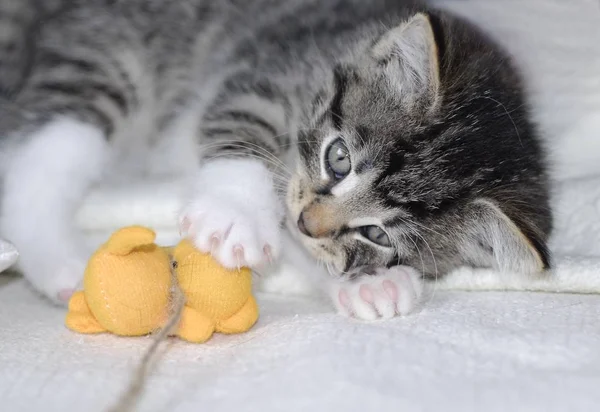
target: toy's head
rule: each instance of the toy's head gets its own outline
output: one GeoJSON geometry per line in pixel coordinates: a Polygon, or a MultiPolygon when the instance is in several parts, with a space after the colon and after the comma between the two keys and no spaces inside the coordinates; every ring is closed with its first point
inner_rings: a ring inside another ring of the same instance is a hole
{"type": "Polygon", "coordinates": [[[227,319],[239,311],[241,307],[245,305],[251,295],[251,271],[247,268],[230,270],[223,267],[210,256],[199,251],[187,240],[183,240],[174,248],[173,257],[179,284],[187,298],[187,305],[217,320],[227,319]]]}
{"type": "Polygon", "coordinates": [[[165,319],[169,302],[171,281],[170,259],[166,251],[155,244],[155,233],[149,229],[137,226],[124,228],[114,233],[108,241],[96,251],[90,260],[86,269],[84,279],[84,292],[87,303],[98,322],[111,332],[116,334],[133,336],[146,334],[161,326],[165,319]]]}

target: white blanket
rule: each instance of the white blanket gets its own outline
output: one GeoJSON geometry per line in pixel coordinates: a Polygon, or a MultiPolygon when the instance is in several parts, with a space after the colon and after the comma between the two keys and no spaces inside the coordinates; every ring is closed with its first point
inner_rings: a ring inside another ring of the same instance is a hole
{"type": "MultiPolygon", "coordinates": [[[[600,326],[600,296],[567,294],[437,291],[419,313],[385,322],[361,323],[334,315],[325,302],[259,294],[261,316],[258,324],[245,335],[217,336],[203,346],[173,340],[165,349],[150,380],[139,412],[243,412],[247,411],[288,412],[444,411],[533,412],[596,411],[600,402],[600,326]]],[[[63,325],[65,311],[50,306],[26,288],[20,279],[0,287],[0,410],[8,412],[32,411],[57,412],[74,411],[105,412],[123,390],[133,368],[150,342],[149,338],[119,338],[107,335],[85,336],[70,332],[63,325]]]]}

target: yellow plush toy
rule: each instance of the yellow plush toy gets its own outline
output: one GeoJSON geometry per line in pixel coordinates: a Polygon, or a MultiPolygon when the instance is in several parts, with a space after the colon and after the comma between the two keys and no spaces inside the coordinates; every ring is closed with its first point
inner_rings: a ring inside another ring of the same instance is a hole
{"type": "Polygon", "coordinates": [[[161,248],[155,244],[155,233],[148,228],[134,226],[121,229],[114,233],[109,240],[94,253],[85,271],[83,291],[75,293],[70,300],[66,323],[71,330],[82,333],[95,333],[108,332],[123,336],[138,336],[147,334],[163,327],[169,317],[171,296],[176,286],[183,292],[185,302],[180,321],[173,333],[185,340],[199,343],[207,341],[215,331],[223,333],[240,333],[252,328],[258,317],[258,308],[251,291],[251,272],[247,267],[240,270],[228,270],[219,265],[210,255],[201,253],[187,240],[183,240],[174,248],[161,248]]]}

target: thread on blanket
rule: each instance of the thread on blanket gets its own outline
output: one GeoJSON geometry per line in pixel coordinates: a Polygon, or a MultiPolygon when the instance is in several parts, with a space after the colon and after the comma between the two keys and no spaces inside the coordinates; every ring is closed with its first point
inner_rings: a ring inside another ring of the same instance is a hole
{"type": "Polygon", "coordinates": [[[151,345],[144,354],[133,374],[126,391],[120,397],[119,401],[107,412],[132,412],[144,391],[145,385],[151,373],[151,366],[160,344],[173,332],[180,322],[185,304],[185,296],[178,283],[174,271],[172,271],[171,311],[170,316],[165,325],[158,333],[154,335],[151,345]]]}

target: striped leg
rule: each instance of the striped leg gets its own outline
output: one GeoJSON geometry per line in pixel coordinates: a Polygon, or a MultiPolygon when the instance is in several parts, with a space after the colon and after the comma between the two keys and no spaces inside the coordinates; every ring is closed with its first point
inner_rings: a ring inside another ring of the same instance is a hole
{"type": "Polygon", "coordinates": [[[279,180],[283,164],[281,160],[289,147],[286,97],[268,82],[253,82],[244,76],[239,76],[226,81],[222,92],[208,109],[203,120],[203,164],[198,173],[196,184],[189,202],[181,214],[180,222],[183,229],[199,249],[212,253],[225,267],[256,266],[268,262],[276,257],[279,251],[280,231],[283,209],[275,184],[284,184],[279,180]]]}

